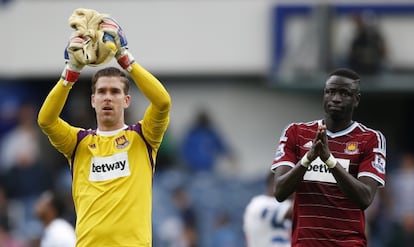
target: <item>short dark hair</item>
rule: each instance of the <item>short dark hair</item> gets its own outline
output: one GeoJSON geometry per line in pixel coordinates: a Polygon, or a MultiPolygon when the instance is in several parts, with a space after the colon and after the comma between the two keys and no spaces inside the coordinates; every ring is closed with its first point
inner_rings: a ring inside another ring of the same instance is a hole
{"type": "Polygon", "coordinates": [[[97,71],[93,76],[92,79],[91,86],[91,90],[92,94],[95,92],[96,88],[96,84],[97,80],[101,77],[106,77],[104,76],[111,77],[120,77],[121,81],[124,85],[124,93],[127,94],[128,94],[129,90],[129,80],[124,72],[119,69],[115,67],[108,67],[97,71]]]}
{"type": "Polygon", "coordinates": [[[339,68],[337,69],[336,69],[329,74],[329,78],[331,76],[339,76],[351,79],[359,82],[360,80],[361,79],[359,74],[352,70],[347,68],[339,68]]]}
{"type": "Polygon", "coordinates": [[[59,194],[56,192],[51,192],[51,199],[50,203],[51,205],[54,209],[58,217],[62,217],[64,215],[66,208],[65,201],[64,197],[59,194]]]}
{"type": "Polygon", "coordinates": [[[356,72],[350,69],[346,68],[339,68],[337,69],[336,69],[329,74],[329,77],[334,76],[338,76],[346,78],[353,80],[354,85],[355,83],[357,93],[361,92],[360,91],[360,82],[361,78],[359,74],[356,72]]]}

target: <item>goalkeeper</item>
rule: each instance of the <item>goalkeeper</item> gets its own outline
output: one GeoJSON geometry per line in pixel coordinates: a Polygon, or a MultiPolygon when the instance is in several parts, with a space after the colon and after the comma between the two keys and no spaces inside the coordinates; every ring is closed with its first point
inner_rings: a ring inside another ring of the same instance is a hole
{"type": "Polygon", "coordinates": [[[126,48],[126,38],[122,30],[114,19],[105,16],[99,23],[100,31],[111,36],[116,46],[114,56],[120,66],[130,76],[127,77],[122,70],[114,67],[105,68],[96,72],[92,79],[91,104],[96,113],[97,129],[85,129],[72,126],[59,116],[71,90],[85,65],[91,65],[79,55],[88,52],[96,52],[92,49],[83,49],[88,37],[78,32],[74,32],[65,51],[66,64],[61,78],[49,93],[40,110],[38,117],[38,124],[49,139],[52,145],[67,158],[72,176],[72,192],[77,218],[76,227],[77,247],[101,246],[100,247],[152,246],[152,224],[151,220],[152,202],[152,183],[157,152],[168,125],[171,102],[169,94],[160,82],[150,73],[138,64],[126,48]],[[131,104],[131,97],[128,93],[130,78],[150,102],[141,121],[131,125],[125,123],[124,111],[131,104]]]}

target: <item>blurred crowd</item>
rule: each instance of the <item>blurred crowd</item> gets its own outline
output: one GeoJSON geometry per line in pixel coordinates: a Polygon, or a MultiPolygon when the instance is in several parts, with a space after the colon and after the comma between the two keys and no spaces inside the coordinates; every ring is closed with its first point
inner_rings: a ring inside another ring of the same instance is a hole
{"type": "MultiPolygon", "coordinates": [[[[205,109],[196,113],[192,127],[179,139],[168,132],[161,146],[154,181],[153,199],[154,239],[154,247],[239,247],[245,245],[243,230],[243,213],[250,199],[254,196],[263,192],[265,187],[265,178],[261,179],[248,180],[235,177],[222,176],[215,167],[220,156],[228,157],[237,167],[237,155],[220,130],[219,126],[214,125],[213,116],[205,109]]],[[[66,210],[59,216],[74,226],[76,221],[71,195],[71,177],[67,163],[63,156],[53,150],[41,134],[36,122],[38,104],[31,102],[25,102],[20,104],[11,124],[1,126],[0,139],[0,247],[38,247],[45,227],[39,214],[34,210],[44,191],[53,191],[62,196],[66,210]]],[[[369,241],[371,247],[408,246],[414,239],[414,199],[411,195],[414,191],[414,152],[410,150],[399,153],[398,157],[390,158],[387,165],[387,180],[385,188],[381,190],[372,206],[367,211],[367,218],[369,241]]]]}
{"type": "MultiPolygon", "coordinates": [[[[34,102],[19,102],[13,113],[1,111],[2,120],[0,139],[0,247],[38,247],[45,231],[44,212],[44,195],[52,191],[54,195],[59,195],[64,203],[64,211],[57,216],[75,227],[76,218],[71,195],[71,176],[67,162],[62,155],[53,149],[37,127],[37,114],[40,106],[34,102]]],[[[234,155],[230,146],[214,126],[207,111],[201,110],[195,117],[193,126],[179,143],[173,139],[172,135],[168,132],[164,139],[158,158],[156,177],[154,184],[154,226],[154,246],[202,246],[200,241],[211,241],[200,234],[199,230],[206,226],[200,226],[201,219],[205,215],[200,215],[199,206],[193,200],[193,195],[188,189],[194,192],[196,188],[201,196],[204,188],[214,195],[214,190],[222,190],[219,186],[231,182],[222,180],[214,172],[215,161],[221,156],[233,159],[234,155]],[[157,217],[157,212],[164,217],[157,217]],[[178,177],[176,181],[171,180],[178,177]]],[[[223,246],[240,246],[240,239],[236,227],[232,226],[234,213],[223,209],[221,202],[221,195],[217,194],[213,200],[207,197],[202,199],[203,203],[209,201],[206,205],[211,204],[215,199],[217,205],[213,207],[221,210],[216,212],[210,208],[202,212],[216,217],[211,223],[217,239],[213,238],[214,246],[222,246],[218,243],[223,241],[223,246]]],[[[69,121],[77,121],[81,111],[76,114],[68,115],[69,121]]],[[[83,118],[81,122],[88,126],[94,119],[88,120],[83,118]]],[[[238,186],[241,190],[243,185],[239,180],[238,186]]],[[[228,187],[235,189],[235,184],[228,187]]]]}

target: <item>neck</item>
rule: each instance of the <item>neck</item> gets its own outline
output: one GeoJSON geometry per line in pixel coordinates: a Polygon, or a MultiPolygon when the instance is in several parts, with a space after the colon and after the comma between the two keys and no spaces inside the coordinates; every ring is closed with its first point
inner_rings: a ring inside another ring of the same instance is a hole
{"type": "Polygon", "coordinates": [[[45,217],[43,220],[44,227],[45,226],[51,225],[49,224],[56,218],[54,217],[45,217]]]}
{"type": "Polygon", "coordinates": [[[97,130],[98,129],[100,131],[115,131],[123,128],[127,125],[123,122],[119,123],[115,125],[110,125],[98,124],[97,130]]]}
{"type": "Polygon", "coordinates": [[[350,119],[339,120],[334,120],[330,118],[326,118],[324,121],[326,126],[328,130],[334,133],[345,129],[352,125],[354,121],[350,119]]]}
{"type": "Polygon", "coordinates": [[[124,125],[119,128],[115,129],[107,130],[103,130],[98,127],[97,132],[99,134],[108,136],[117,134],[118,132],[127,127],[128,126],[124,124],[124,125]]]}

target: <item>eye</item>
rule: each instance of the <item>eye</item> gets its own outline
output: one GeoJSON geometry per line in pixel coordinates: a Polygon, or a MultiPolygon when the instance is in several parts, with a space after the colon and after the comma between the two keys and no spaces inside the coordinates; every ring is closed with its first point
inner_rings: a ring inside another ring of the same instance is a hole
{"type": "Polygon", "coordinates": [[[122,92],[123,91],[117,88],[113,88],[112,90],[111,88],[111,93],[115,95],[115,94],[118,95],[116,94],[121,94],[122,92]]]}
{"type": "Polygon", "coordinates": [[[345,90],[341,90],[340,93],[341,96],[344,97],[351,97],[353,95],[352,92],[345,90]]]}
{"type": "Polygon", "coordinates": [[[345,90],[326,89],[325,90],[325,94],[330,96],[334,96],[334,95],[338,94],[342,97],[349,97],[353,96],[353,93],[351,91],[345,90]]]}
{"type": "Polygon", "coordinates": [[[335,94],[335,90],[329,89],[325,89],[325,94],[330,95],[334,95],[335,94]]]}

